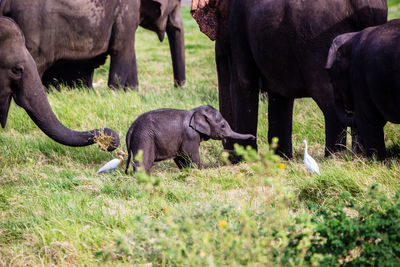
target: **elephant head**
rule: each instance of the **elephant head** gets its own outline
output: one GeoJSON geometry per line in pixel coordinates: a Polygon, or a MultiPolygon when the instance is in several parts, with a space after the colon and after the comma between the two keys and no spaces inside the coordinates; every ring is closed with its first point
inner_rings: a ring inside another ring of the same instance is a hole
{"type": "MultiPolygon", "coordinates": [[[[169,1],[167,0],[141,0],[140,15],[140,25],[143,27],[156,32],[158,37],[161,42],[164,40],[168,18],[170,12],[169,1]]],[[[180,2],[179,0],[174,2],[180,2]]]]}
{"type": "Polygon", "coordinates": [[[222,26],[225,26],[220,24],[227,24],[227,20],[229,11],[229,0],[192,0],[191,13],[193,17],[197,22],[200,28],[200,31],[207,35],[210,39],[214,41],[217,39],[217,35],[218,29],[222,26]]]}
{"type": "Polygon", "coordinates": [[[119,144],[119,137],[117,133],[111,129],[107,128],[83,132],[74,131],[64,126],[57,118],[53,112],[49,103],[39,76],[35,62],[25,46],[25,40],[22,32],[14,21],[5,17],[0,17],[0,122],[3,128],[6,126],[8,112],[12,97],[18,106],[20,106],[25,109],[28,114],[35,123],[44,133],[57,142],[65,145],[79,147],[93,144],[98,136],[105,134],[111,137],[111,142],[105,149],[112,152],[119,144]]]}
{"type": "Polygon", "coordinates": [[[202,134],[204,140],[207,140],[209,138],[216,140],[224,140],[227,138],[243,140],[250,139],[255,140],[255,136],[248,134],[240,134],[233,131],[230,127],[228,123],[222,116],[219,111],[210,106],[201,106],[193,110],[194,112],[190,120],[189,126],[201,134],[202,134]]]}
{"type": "MultiPolygon", "coordinates": [[[[351,90],[350,73],[350,64],[352,51],[352,47],[358,33],[359,32],[351,32],[353,33],[348,33],[337,36],[333,41],[329,50],[327,61],[325,68],[328,70],[334,90],[335,104],[339,115],[343,114],[343,110],[347,114],[352,114],[354,110],[354,106],[353,95],[351,90]]],[[[345,124],[351,124],[350,122],[345,124]]]]}

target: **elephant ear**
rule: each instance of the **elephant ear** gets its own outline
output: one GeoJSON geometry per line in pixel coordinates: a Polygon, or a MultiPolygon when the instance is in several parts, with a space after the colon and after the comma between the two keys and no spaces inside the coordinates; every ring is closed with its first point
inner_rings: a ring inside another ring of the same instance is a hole
{"type": "Polygon", "coordinates": [[[162,1],[158,0],[141,0],[140,11],[140,16],[142,21],[145,18],[151,21],[155,21],[156,20],[161,16],[162,16],[163,11],[162,6],[163,6],[162,1]]]}
{"type": "Polygon", "coordinates": [[[196,111],[195,111],[190,120],[189,126],[198,132],[199,132],[207,136],[210,136],[211,134],[211,129],[208,118],[204,111],[200,110],[196,111]]]}
{"type": "Polygon", "coordinates": [[[207,35],[211,40],[215,41],[217,36],[218,21],[217,14],[218,2],[221,0],[192,0],[191,13],[192,17],[196,20],[200,28],[200,31],[207,35]]]}
{"type": "Polygon", "coordinates": [[[343,66],[344,65],[348,66],[348,60],[350,59],[353,41],[354,41],[354,37],[360,32],[351,32],[353,33],[348,33],[337,36],[333,41],[329,50],[327,61],[325,68],[329,70],[330,69],[332,68],[334,64],[339,63],[343,66]]]}

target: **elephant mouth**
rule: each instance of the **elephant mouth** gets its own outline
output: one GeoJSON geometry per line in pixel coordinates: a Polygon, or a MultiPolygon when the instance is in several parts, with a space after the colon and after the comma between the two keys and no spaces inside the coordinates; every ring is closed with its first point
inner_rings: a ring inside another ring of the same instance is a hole
{"type": "Polygon", "coordinates": [[[4,128],[6,127],[8,114],[12,96],[10,95],[2,98],[0,98],[0,121],[2,128],[4,128]]]}

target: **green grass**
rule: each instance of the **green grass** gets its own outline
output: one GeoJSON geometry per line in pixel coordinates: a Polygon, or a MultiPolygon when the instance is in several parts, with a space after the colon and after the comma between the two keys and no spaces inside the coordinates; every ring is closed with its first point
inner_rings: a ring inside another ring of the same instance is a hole
{"type": "Polygon", "coordinates": [[[393,6],[399,4],[400,2],[399,0],[388,0],[387,2],[389,6],[393,6]]]}
{"type": "MultiPolygon", "coordinates": [[[[313,216],[314,211],[309,208],[310,203],[319,207],[332,207],[339,201],[342,193],[347,192],[359,203],[363,203],[370,187],[376,184],[387,197],[393,197],[400,185],[400,167],[397,159],[385,164],[356,157],[349,152],[324,159],[324,119],[316,104],[311,99],[300,99],[295,102],[293,129],[294,159],[281,165],[269,152],[267,140],[267,103],[260,102],[258,137],[259,150],[265,155],[254,163],[243,163],[233,166],[226,162],[220,142],[210,141],[201,144],[201,154],[204,169],[177,170],[172,161],[162,162],[153,168],[153,177],[125,175],[122,169],[110,174],[96,174],[97,169],[117,155],[100,151],[98,147],[73,148],[60,145],[46,137],[34,124],[22,109],[13,104],[9,114],[7,129],[0,129],[0,266],[39,265],[117,265],[128,263],[143,265],[151,262],[157,265],[235,265],[244,264],[258,266],[281,262],[279,256],[287,244],[286,239],[276,239],[274,232],[286,233],[292,223],[305,216],[313,216]],[[310,145],[309,153],[319,162],[322,176],[308,174],[302,163],[302,139],[307,139],[310,145]]],[[[125,151],[125,135],[130,125],[141,113],[163,107],[190,109],[206,103],[218,108],[217,82],[213,43],[198,30],[198,26],[190,16],[188,8],[183,8],[187,65],[187,86],[174,89],[168,42],[160,43],[154,33],[141,29],[137,31],[136,46],[140,86],[137,91],[111,91],[103,84],[94,90],[77,89],[53,91],[47,95],[54,111],[65,125],[78,130],[111,127],[121,135],[122,147],[125,151]]],[[[387,146],[396,154],[399,146],[400,134],[398,125],[388,124],[385,128],[387,146]]],[[[107,78],[108,65],[96,71],[95,80],[107,78]]],[[[391,18],[398,17],[400,13],[395,5],[391,10],[391,18]]]]}

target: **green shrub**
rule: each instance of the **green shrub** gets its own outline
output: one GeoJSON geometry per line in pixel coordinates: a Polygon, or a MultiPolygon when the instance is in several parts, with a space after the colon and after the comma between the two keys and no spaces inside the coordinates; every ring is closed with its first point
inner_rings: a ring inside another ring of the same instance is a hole
{"type": "MultiPolygon", "coordinates": [[[[358,202],[347,193],[341,196],[341,201],[335,206],[322,208],[316,211],[315,216],[304,218],[300,217],[296,219],[296,223],[291,226],[286,237],[288,242],[284,252],[283,263],[303,263],[311,264],[335,265],[342,264],[350,266],[372,265],[391,266],[399,266],[400,262],[400,203],[398,194],[392,199],[377,190],[376,186],[373,186],[363,202],[358,202]]],[[[317,209],[314,205],[310,209],[317,209]]]]}

